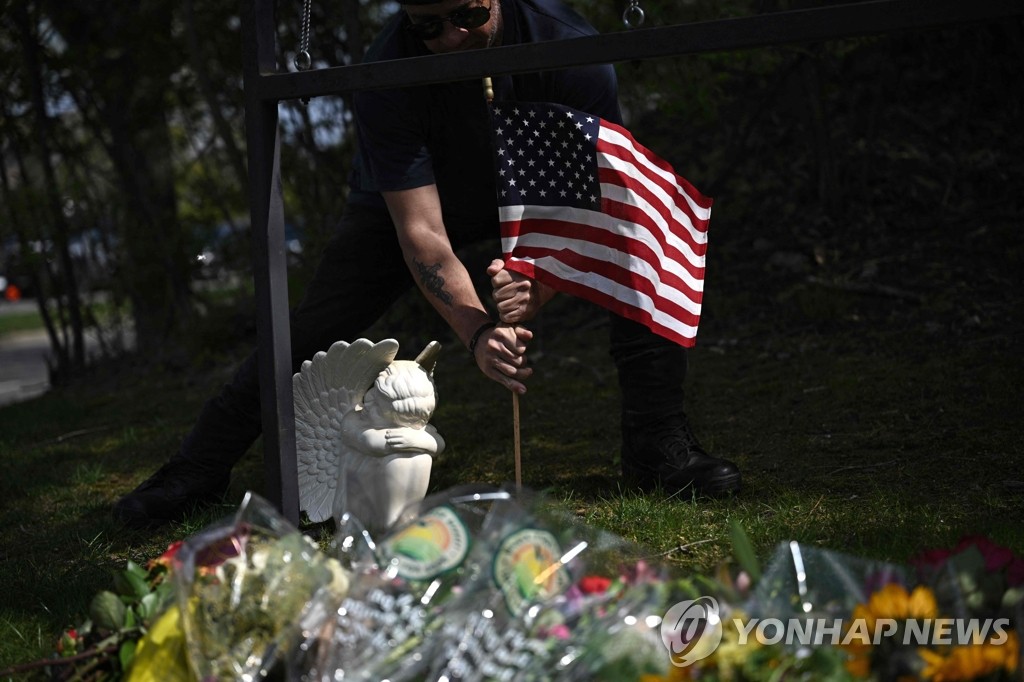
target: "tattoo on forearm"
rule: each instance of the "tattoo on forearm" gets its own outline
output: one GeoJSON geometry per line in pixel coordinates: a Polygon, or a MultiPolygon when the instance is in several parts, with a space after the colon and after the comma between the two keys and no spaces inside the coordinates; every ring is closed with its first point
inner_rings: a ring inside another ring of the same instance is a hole
{"type": "Polygon", "coordinates": [[[444,288],[445,280],[439,273],[441,266],[441,262],[428,266],[414,258],[413,261],[418,271],[419,277],[423,285],[424,289],[432,294],[446,305],[451,307],[453,299],[451,293],[444,288]]]}

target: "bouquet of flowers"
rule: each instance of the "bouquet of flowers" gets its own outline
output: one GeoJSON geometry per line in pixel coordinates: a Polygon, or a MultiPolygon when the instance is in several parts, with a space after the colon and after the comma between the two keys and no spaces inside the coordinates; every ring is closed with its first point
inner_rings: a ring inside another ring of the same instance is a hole
{"type": "Polygon", "coordinates": [[[715,635],[722,641],[711,653],[684,669],[689,679],[730,680],[779,679],[786,676],[833,680],[1020,680],[1020,641],[1018,635],[1024,604],[1024,559],[984,538],[966,538],[955,549],[925,551],[907,567],[870,561],[836,552],[803,546],[794,542],[780,545],[762,576],[759,566],[748,559],[749,573],[742,573],[746,597],[737,599],[736,590],[722,605],[715,635]]]}
{"type": "Polygon", "coordinates": [[[602,680],[652,682],[663,680],[1021,680],[1019,627],[1024,620],[1024,559],[985,538],[966,538],[954,548],[924,552],[905,567],[791,542],[782,543],[763,568],[741,528],[733,527],[735,562],[710,575],[679,576],[624,539],[583,524],[539,494],[468,485],[431,496],[407,509],[385,535],[373,537],[353,518],[344,517],[333,542],[324,551],[284,520],[270,504],[250,493],[236,514],[179,543],[144,568],[133,565],[117,579],[116,591],[97,594],[89,620],[61,637],[56,679],[127,679],[132,682],[261,679],[271,674],[293,680],[602,680]]]}
{"type": "MultiPolygon", "coordinates": [[[[327,557],[310,539],[289,525],[267,501],[249,493],[235,516],[213,525],[186,541],[173,558],[172,572],[175,582],[177,602],[167,617],[179,621],[192,671],[199,680],[257,679],[290,654],[299,636],[295,626],[312,600],[322,592],[337,598],[348,590],[348,575],[337,560],[327,557]]],[[[137,674],[147,674],[144,665],[136,666],[137,674]]],[[[153,670],[153,679],[159,679],[163,671],[153,670]]]]}

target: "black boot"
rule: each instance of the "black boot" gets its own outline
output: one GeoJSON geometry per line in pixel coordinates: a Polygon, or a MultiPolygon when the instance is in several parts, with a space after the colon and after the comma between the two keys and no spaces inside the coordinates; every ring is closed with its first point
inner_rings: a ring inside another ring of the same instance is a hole
{"type": "Polygon", "coordinates": [[[739,492],[742,474],[734,463],[708,454],[701,446],[691,429],[685,413],[677,412],[661,417],[623,416],[622,474],[626,484],[649,492],[658,488],[669,494],[683,493],[707,496],[722,496],[739,492]]]}
{"type": "Polygon", "coordinates": [[[710,496],[734,493],[740,488],[740,471],[732,462],[709,455],[701,446],[692,432],[683,407],[683,388],[687,367],[687,356],[684,348],[650,332],[646,327],[626,320],[612,318],[611,353],[617,367],[622,400],[622,473],[627,484],[646,490],[660,488],[671,495],[684,491],[710,496]]]}
{"type": "Polygon", "coordinates": [[[230,481],[230,468],[175,456],[155,473],[115,504],[112,512],[114,519],[131,528],[151,528],[182,519],[186,515],[202,506],[223,500],[230,481]]]}
{"type": "Polygon", "coordinates": [[[228,488],[231,470],[261,433],[260,406],[255,353],[242,363],[231,382],[223,387],[219,394],[206,402],[193,428],[183,441],[180,450],[163,466],[134,490],[118,500],[111,511],[114,519],[134,528],[148,528],[179,520],[196,508],[222,500],[228,488]]]}

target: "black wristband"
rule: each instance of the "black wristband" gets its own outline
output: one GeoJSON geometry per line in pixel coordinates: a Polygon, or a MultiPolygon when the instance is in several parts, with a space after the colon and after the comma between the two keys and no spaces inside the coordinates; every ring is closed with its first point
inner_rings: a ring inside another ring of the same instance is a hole
{"type": "Polygon", "coordinates": [[[484,332],[497,326],[495,322],[489,321],[482,325],[474,332],[468,345],[468,349],[471,354],[475,356],[475,349],[480,338],[484,332]]]}

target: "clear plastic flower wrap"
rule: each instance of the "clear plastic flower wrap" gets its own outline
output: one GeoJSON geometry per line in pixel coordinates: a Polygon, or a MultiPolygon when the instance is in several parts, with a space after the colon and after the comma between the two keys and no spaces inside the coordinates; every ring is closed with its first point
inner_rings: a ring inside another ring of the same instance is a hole
{"type": "Polygon", "coordinates": [[[911,577],[905,568],[894,564],[866,559],[793,541],[779,544],[766,565],[762,576],[743,608],[750,616],[763,618],[814,617],[835,617],[848,615],[858,603],[864,602],[874,589],[891,582],[907,584],[911,577]]]}
{"type": "Polygon", "coordinates": [[[449,604],[476,590],[483,580],[477,564],[466,561],[473,551],[488,553],[492,550],[481,546],[482,530],[493,506],[508,501],[510,493],[490,487],[475,485],[454,488],[428,497],[406,508],[384,535],[376,539],[357,529],[355,520],[347,522],[336,547],[351,553],[353,545],[365,544],[373,553],[375,562],[349,562],[354,570],[351,591],[342,599],[331,602],[328,595],[320,595],[303,622],[304,641],[292,669],[292,679],[313,680],[357,679],[395,681],[420,677],[429,665],[428,651],[434,646],[432,637],[447,616],[449,604]]]}
{"type": "Polygon", "coordinates": [[[298,642],[300,617],[314,599],[336,598],[348,590],[348,576],[337,561],[320,552],[314,543],[289,524],[269,502],[249,492],[235,515],[210,526],[188,540],[174,557],[173,573],[191,667],[200,681],[261,679],[298,642]]]}
{"type": "MultiPolygon", "coordinates": [[[[629,622],[656,605],[656,597],[647,587],[629,583],[638,566],[643,570],[642,551],[635,545],[603,531],[582,524],[543,496],[521,490],[515,497],[494,505],[482,530],[484,539],[468,560],[486,580],[450,604],[424,655],[430,662],[427,679],[472,680],[497,679],[533,680],[572,679],[572,670],[592,640],[604,639],[609,629],[629,622]]],[[[582,668],[578,679],[594,679],[582,668]]],[[[624,649],[621,656],[628,657],[632,652],[624,649]]]]}

